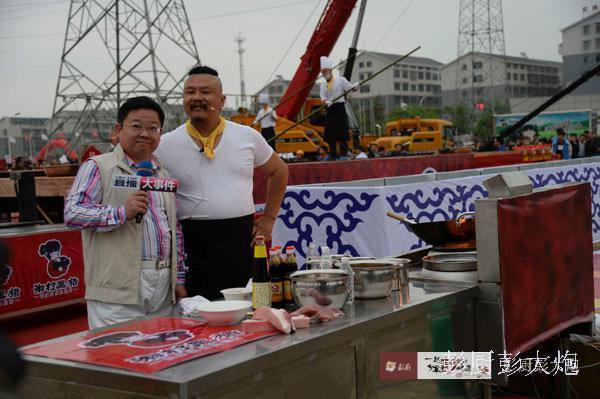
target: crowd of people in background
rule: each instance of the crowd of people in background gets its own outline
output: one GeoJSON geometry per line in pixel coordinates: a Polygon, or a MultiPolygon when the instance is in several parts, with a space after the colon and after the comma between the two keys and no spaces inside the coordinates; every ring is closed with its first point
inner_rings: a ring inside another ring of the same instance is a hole
{"type": "MultiPolygon", "coordinates": [[[[505,143],[496,137],[486,140],[475,137],[472,144],[472,151],[477,152],[508,151],[513,151],[523,147],[542,145],[550,148],[557,158],[570,159],[588,157],[600,155],[600,137],[592,132],[586,130],[583,134],[567,134],[562,128],[558,128],[556,136],[549,138],[540,137],[537,133],[530,135],[522,135],[510,139],[505,143]]],[[[367,146],[359,146],[347,151],[345,156],[333,158],[326,146],[321,146],[315,156],[307,156],[302,150],[298,150],[293,156],[283,158],[288,162],[327,161],[375,158],[392,157],[408,155],[398,143],[392,151],[386,151],[384,147],[372,143],[367,146]]]]}
{"type": "Polygon", "coordinates": [[[540,137],[536,132],[531,136],[521,134],[518,138],[513,138],[504,143],[496,137],[486,141],[475,138],[473,145],[473,151],[512,151],[521,147],[540,145],[550,146],[553,153],[562,159],[571,159],[595,156],[600,154],[600,138],[592,132],[587,130],[582,134],[568,134],[563,128],[558,128],[554,137],[546,138],[540,137]]]}

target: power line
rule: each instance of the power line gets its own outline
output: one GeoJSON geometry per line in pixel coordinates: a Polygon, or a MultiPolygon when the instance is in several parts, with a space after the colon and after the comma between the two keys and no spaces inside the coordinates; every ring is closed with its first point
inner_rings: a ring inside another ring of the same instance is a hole
{"type": "Polygon", "coordinates": [[[57,3],[66,3],[66,0],[57,0],[53,1],[39,2],[28,3],[24,3],[20,2],[17,4],[0,4],[0,8],[22,7],[25,6],[46,5],[57,3]]]}
{"type": "Polygon", "coordinates": [[[275,73],[289,53],[294,45],[309,22],[313,16],[317,9],[320,4],[321,0],[318,0],[317,3],[304,23],[293,40],[290,44],[285,52],[271,73],[263,87],[267,85],[275,73]]]}
{"type": "Polygon", "coordinates": [[[41,16],[46,16],[55,14],[59,13],[63,13],[68,10],[61,9],[53,12],[47,12],[35,14],[30,14],[21,16],[11,17],[0,19],[0,22],[11,21],[41,16]]]}
{"type": "Polygon", "coordinates": [[[59,35],[61,36],[65,34],[63,33],[44,33],[40,34],[26,35],[4,36],[0,36],[0,40],[9,39],[15,39],[30,38],[37,37],[54,36],[59,35]]]}
{"type": "Polygon", "coordinates": [[[234,15],[245,14],[274,9],[289,7],[302,4],[310,3],[316,1],[321,1],[319,0],[305,0],[300,2],[284,4],[252,9],[237,11],[221,14],[217,14],[200,17],[190,19],[193,20],[202,20],[220,18],[234,15]]]}
{"type": "Polygon", "coordinates": [[[375,45],[373,48],[373,51],[376,50],[379,45],[387,36],[392,30],[399,21],[401,18],[407,11],[414,1],[415,0],[411,0],[406,6],[403,10],[394,21],[390,27],[375,45]]]}

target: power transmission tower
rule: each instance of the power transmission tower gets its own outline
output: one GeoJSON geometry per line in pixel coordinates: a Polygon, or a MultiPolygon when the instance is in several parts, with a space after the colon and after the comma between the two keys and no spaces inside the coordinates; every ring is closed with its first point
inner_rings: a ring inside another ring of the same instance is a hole
{"type": "Polygon", "coordinates": [[[60,131],[65,131],[72,150],[85,134],[111,133],[107,129],[115,124],[117,109],[126,98],[143,95],[152,97],[159,102],[167,114],[167,128],[173,127],[181,116],[180,106],[183,82],[187,70],[200,62],[187,14],[182,0],[71,0],[52,115],[52,120],[49,131],[52,136],[60,131]]]}
{"type": "Polygon", "coordinates": [[[243,59],[243,55],[245,51],[241,44],[247,39],[242,37],[242,36],[240,31],[235,39],[238,44],[239,65],[240,71],[240,81],[241,99],[240,106],[246,108],[245,85],[244,68],[243,59]]]}
{"type": "Polygon", "coordinates": [[[500,103],[508,104],[506,56],[502,6],[502,0],[460,0],[458,47],[456,67],[456,102],[465,104],[473,109],[477,103],[482,103],[493,109],[500,103]]]}

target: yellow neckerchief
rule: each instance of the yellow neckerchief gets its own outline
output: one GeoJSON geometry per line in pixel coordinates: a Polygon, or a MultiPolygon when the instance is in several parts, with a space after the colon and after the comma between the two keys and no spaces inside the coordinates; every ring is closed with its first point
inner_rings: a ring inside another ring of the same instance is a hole
{"type": "Polygon", "coordinates": [[[222,134],[224,130],[226,125],[224,117],[220,117],[220,122],[207,137],[202,136],[192,124],[189,118],[186,122],[186,128],[187,132],[191,137],[196,139],[201,142],[204,152],[209,159],[214,159],[214,149],[216,138],[222,134]]]}
{"type": "Polygon", "coordinates": [[[331,78],[328,82],[327,80],[327,89],[328,91],[332,91],[334,80],[333,74],[331,78]]]}

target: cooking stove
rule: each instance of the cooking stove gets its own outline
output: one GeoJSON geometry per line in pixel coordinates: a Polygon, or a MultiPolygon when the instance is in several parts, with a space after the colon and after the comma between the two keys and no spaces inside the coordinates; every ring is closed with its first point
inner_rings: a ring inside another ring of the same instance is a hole
{"type": "Polygon", "coordinates": [[[433,248],[422,260],[422,268],[418,274],[418,278],[432,280],[459,281],[478,282],[477,263],[477,252],[473,250],[471,251],[459,251],[458,248],[441,248],[433,248]]]}

